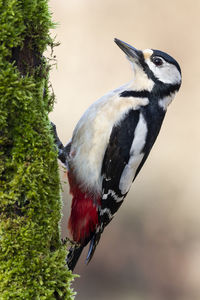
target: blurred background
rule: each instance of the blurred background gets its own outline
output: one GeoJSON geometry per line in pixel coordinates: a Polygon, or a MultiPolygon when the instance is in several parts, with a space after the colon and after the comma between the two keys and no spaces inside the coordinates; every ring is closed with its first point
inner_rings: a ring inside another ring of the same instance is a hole
{"type": "MultiPolygon", "coordinates": [[[[165,1],[153,0],[49,0],[54,21],[59,25],[51,32],[61,44],[55,51],[57,65],[51,73],[51,80],[57,100],[54,111],[50,114],[50,118],[56,125],[61,140],[65,143],[70,139],[74,127],[81,116],[91,103],[109,91],[129,81],[132,75],[130,66],[123,53],[113,42],[114,36],[140,49],[151,48],[162,50],[172,55],[182,65],[183,83],[180,91],[169,108],[159,137],[145,165],[133,185],[129,194],[117,215],[105,230],[94,257],[87,267],[84,263],[86,252],[82,255],[75,272],[82,276],[74,281],[74,287],[77,292],[77,300],[196,300],[200,300],[200,184],[199,180],[200,164],[200,88],[200,16],[200,0],[171,0],[165,1]]],[[[63,206],[62,235],[66,235],[67,222],[70,200],[66,178],[61,167],[61,175],[63,183],[63,206]]]]}

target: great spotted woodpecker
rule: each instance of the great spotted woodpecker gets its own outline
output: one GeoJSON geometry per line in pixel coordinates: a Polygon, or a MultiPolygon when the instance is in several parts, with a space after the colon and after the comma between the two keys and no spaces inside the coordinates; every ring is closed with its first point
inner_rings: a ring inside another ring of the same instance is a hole
{"type": "Polygon", "coordinates": [[[181,70],[179,64],[170,56],[162,51],[149,49],[141,51],[116,38],[115,42],[127,56],[133,67],[133,80],[127,84],[107,94],[91,105],[81,118],[75,128],[71,141],[64,147],[58,137],[54,126],[56,142],[59,150],[59,158],[67,168],[70,191],[73,197],[69,222],[69,229],[75,244],[70,250],[67,259],[68,268],[73,270],[84,247],[90,242],[88,254],[86,259],[87,263],[91,260],[104,228],[108,225],[121,205],[130,188],[132,183],[141,169],[158,135],[168,106],[181,86],[181,70]]]}

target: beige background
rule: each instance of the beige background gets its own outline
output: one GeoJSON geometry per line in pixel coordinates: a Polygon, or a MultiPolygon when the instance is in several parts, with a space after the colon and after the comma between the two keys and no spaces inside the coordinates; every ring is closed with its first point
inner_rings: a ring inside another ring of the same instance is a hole
{"type": "MultiPolygon", "coordinates": [[[[153,0],[49,0],[54,21],[59,23],[56,29],[52,32],[62,44],[54,50],[57,57],[57,67],[51,72],[51,79],[57,99],[54,112],[50,114],[51,120],[55,122],[61,139],[64,143],[70,138],[75,125],[86,108],[94,101],[107,92],[130,80],[131,76],[131,69],[123,53],[113,42],[114,37],[121,39],[140,49],[151,48],[166,51],[179,61],[182,69],[183,83],[179,93],[169,108],[162,130],[150,156],[134,184],[124,204],[113,221],[105,231],[94,257],[88,267],[84,265],[84,254],[75,271],[81,275],[81,279],[76,279],[74,286],[78,293],[77,300],[166,300],[200,300],[200,184],[199,180],[200,160],[199,150],[200,142],[200,34],[200,0],[171,0],[167,1],[153,0]]],[[[67,219],[65,215],[62,222],[64,235],[66,233],[67,219]]],[[[65,191],[63,202],[69,204],[70,198],[65,191]]],[[[63,183],[64,190],[67,190],[67,185],[63,183]]]]}

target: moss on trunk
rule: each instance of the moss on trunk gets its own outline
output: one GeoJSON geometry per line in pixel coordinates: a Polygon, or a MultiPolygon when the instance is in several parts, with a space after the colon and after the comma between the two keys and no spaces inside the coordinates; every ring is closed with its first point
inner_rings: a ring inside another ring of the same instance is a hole
{"type": "Polygon", "coordinates": [[[59,223],[61,216],[60,185],[56,152],[48,118],[48,113],[52,110],[53,98],[48,89],[48,79],[49,65],[43,55],[44,50],[52,43],[48,30],[53,26],[48,8],[48,0],[0,0],[0,299],[73,299],[72,292],[70,288],[70,283],[73,277],[65,265],[66,251],[60,242],[59,223]]]}

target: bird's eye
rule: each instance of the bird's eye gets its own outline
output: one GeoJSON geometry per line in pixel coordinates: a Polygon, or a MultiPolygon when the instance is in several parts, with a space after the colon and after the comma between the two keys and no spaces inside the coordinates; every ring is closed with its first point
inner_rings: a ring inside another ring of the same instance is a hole
{"type": "Polygon", "coordinates": [[[157,57],[153,57],[152,62],[153,60],[153,63],[157,66],[161,66],[163,64],[163,60],[161,58],[157,57]]]}

